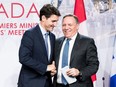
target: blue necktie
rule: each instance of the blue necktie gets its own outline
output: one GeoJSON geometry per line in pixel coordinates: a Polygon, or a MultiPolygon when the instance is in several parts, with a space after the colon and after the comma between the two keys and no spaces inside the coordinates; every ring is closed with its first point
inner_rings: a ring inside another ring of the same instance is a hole
{"type": "MultiPolygon", "coordinates": [[[[47,33],[49,32],[45,33],[45,45],[46,47],[47,55],[49,55],[49,51],[48,44],[48,37],[49,33],[47,33]]],[[[48,58],[49,58],[49,57],[48,56],[48,58]]]]}
{"type": "MultiPolygon", "coordinates": [[[[69,47],[69,43],[70,39],[67,39],[65,44],[64,47],[62,57],[62,68],[68,65],[68,55],[69,47]]],[[[62,76],[62,82],[65,86],[67,83],[67,82],[63,75],[62,76]]]]}

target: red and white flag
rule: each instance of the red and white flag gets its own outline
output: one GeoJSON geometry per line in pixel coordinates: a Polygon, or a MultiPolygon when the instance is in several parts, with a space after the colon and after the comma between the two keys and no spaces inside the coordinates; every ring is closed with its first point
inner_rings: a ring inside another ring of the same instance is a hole
{"type": "MultiPolygon", "coordinates": [[[[86,14],[85,10],[84,1],[82,0],[75,0],[74,12],[74,16],[75,14],[78,18],[80,23],[79,29],[79,33],[83,34],[84,35],[88,36],[87,28],[86,23],[86,14]]],[[[92,82],[93,80],[94,87],[97,87],[95,86],[96,78],[96,74],[95,74],[91,76],[92,82]]]]}
{"type": "Polygon", "coordinates": [[[75,15],[78,17],[80,24],[79,29],[79,33],[83,34],[84,35],[88,36],[88,34],[86,24],[86,14],[84,5],[84,1],[82,0],[75,0],[74,14],[75,15]]]}
{"type": "Polygon", "coordinates": [[[96,80],[96,74],[95,74],[91,76],[91,78],[93,82],[94,87],[96,87],[96,82],[97,78],[96,80]]]}

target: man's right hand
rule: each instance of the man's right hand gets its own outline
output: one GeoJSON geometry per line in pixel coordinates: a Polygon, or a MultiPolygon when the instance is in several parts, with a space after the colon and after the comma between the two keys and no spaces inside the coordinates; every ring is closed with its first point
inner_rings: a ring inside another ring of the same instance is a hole
{"type": "Polygon", "coordinates": [[[52,64],[48,65],[47,67],[47,71],[51,71],[52,72],[56,71],[55,62],[53,60],[52,64]]]}

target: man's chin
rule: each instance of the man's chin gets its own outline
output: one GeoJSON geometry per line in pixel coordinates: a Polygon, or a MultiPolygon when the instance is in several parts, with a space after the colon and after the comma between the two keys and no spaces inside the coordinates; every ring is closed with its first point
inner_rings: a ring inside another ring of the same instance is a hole
{"type": "Polygon", "coordinates": [[[69,35],[65,35],[66,38],[70,38],[70,36],[69,35]]]}
{"type": "Polygon", "coordinates": [[[46,31],[53,31],[53,28],[50,28],[46,31]]]}
{"type": "Polygon", "coordinates": [[[53,29],[49,29],[50,32],[54,30],[53,29]]]}

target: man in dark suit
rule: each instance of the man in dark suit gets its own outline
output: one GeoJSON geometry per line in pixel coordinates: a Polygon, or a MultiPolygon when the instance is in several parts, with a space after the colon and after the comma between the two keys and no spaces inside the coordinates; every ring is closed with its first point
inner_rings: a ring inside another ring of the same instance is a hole
{"type": "Polygon", "coordinates": [[[97,72],[99,64],[97,53],[97,49],[96,47],[93,39],[82,35],[78,33],[79,25],[78,18],[75,16],[70,14],[63,17],[62,26],[62,30],[64,34],[64,36],[60,38],[57,39],[55,46],[55,61],[57,72],[57,73],[54,77],[54,82],[53,80],[54,87],[93,87],[92,81],[91,79],[91,75],[95,74],[97,72]],[[66,78],[66,76],[73,79],[72,81],[68,81],[70,80],[66,78]],[[66,48],[66,44],[68,41],[68,45],[66,48]],[[69,67],[70,68],[68,68],[65,67],[69,67]],[[65,69],[63,68],[67,68],[66,69],[65,69]],[[68,49],[68,53],[67,51],[68,49]]]}
{"type": "Polygon", "coordinates": [[[56,73],[56,69],[55,65],[53,61],[54,48],[55,40],[55,35],[49,31],[52,31],[54,27],[55,27],[60,15],[60,12],[53,6],[49,4],[45,4],[40,10],[40,23],[36,25],[36,26],[31,29],[27,30],[24,34],[22,38],[20,47],[19,52],[19,60],[22,65],[21,69],[18,83],[18,87],[51,87],[52,83],[51,76],[55,74],[56,73]],[[46,37],[47,34],[47,39],[46,37]]]}

